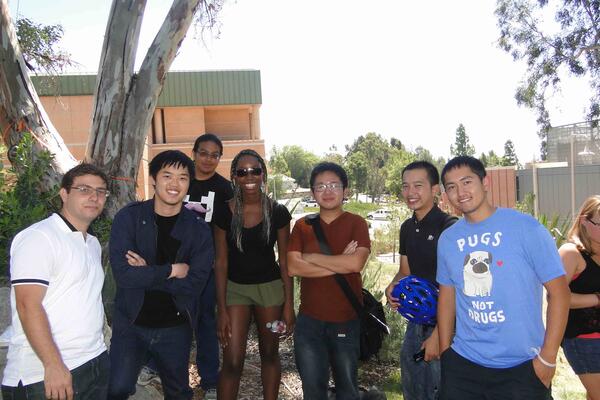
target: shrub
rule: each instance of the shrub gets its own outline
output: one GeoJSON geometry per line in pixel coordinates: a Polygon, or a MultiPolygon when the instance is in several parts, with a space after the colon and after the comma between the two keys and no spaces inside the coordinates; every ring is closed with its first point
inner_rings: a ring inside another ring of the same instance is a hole
{"type": "Polygon", "coordinates": [[[9,250],[13,237],[20,231],[30,225],[45,218],[52,212],[57,210],[60,205],[57,186],[47,192],[42,192],[40,188],[46,172],[50,167],[53,156],[47,151],[37,155],[33,154],[33,137],[27,133],[15,149],[13,164],[8,170],[0,169],[0,220],[0,278],[3,282],[8,279],[9,250]],[[18,177],[16,171],[19,171],[18,177]]]}

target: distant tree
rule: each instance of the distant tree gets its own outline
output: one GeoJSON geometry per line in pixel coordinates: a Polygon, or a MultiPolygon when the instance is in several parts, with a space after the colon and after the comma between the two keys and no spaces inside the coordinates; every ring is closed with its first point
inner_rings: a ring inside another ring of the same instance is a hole
{"type": "Polygon", "coordinates": [[[544,161],[547,156],[547,134],[550,127],[550,118],[545,102],[552,93],[560,89],[562,78],[566,76],[589,79],[592,94],[587,111],[587,119],[594,122],[600,115],[600,1],[596,0],[575,1],[569,0],[536,0],[497,0],[496,14],[500,31],[499,46],[513,57],[515,61],[525,61],[527,66],[522,84],[517,88],[515,97],[518,104],[535,110],[540,130],[538,134],[541,140],[541,157],[544,161]],[[550,8],[554,9],[556,24],[552,25],[542,16],[550,8]]]}
{"type": "MultiPolygon", "coordinates": [[[[402,169],[408,164],[418,159],[432,162],[434,160],[419,157],[414,153],[401,149],[393,149],[388,162],[386,165],[386,188],[389,193],[399,198],[401,196],[402,176],[402,169]]],[[[425,152],[429,152],[426,149],[425,152]]]]}
{"type": "Polygon", "coordinates": [[[281,155],[287,165],[289,171],[289,175],[296,181],[296,183],[302,187],[308,187],[310,175],[313,167],[318,163],[319,159],[314,153],[305,150],[301,147],[297,145],[292,145],[290,146],[284,146],[281,151],[281,155]]]}
{"type": "Polygon", "coordinates": [[[490,150],[487,154],[483,153],[481,153],[480,159],[486,168],[487,167],[491,167],[502,166],[503,158],[498,155],[492,150],[490,150]]]}
{"type": "Polygon", "coordinates": [[[474,146],[470,144],[470,140],[466,132],[464,125],[461,123],[456,130],[455,139],[455,143],[450,148],[450,152],[452,157],[468,155],[466,156],[472,156],[475,154],[475,150],[474,146]]]}
{"type": "Polygon", "coordinates": [[[289,169],[286,161],[281,151],[276,148],[278,147],[273,146],[269,160],[268,164],[272,174],[278,174],[289,175],[289,169]]]}
{"type": "Polygon", "coordinates": [[[346,156],[345,165],[350,183],[351,188],[355,191],[356,195],[367,192],[367,180],[369,164],[366,155],[361,152],[355,152],[346,156]]]}
{"type": "Polygon", "coordinates": [[[390,143],[391,147],[398,149],[404,149],[404,146],[400,140],[396,138],[392,137],[390,140],[390,143]]]}
{"type": "Polygon", "coordinates": [[[348,163],[354,154],[362,153],[365,158],[356,159],[353,167],[360,167],[359,176],[352,179],[356,180],[361,179],[366,175],[366,191],[374,200],[380,196],[385,189],[386,171],[384,168],[389,157],[391,148],[390,143],[385,140],[377,133],[371,132],[363,136],[359,136],[351,146],[346,146],[347,154],[346,159],[348,163]]]}
{"type": "Polygon", "coordinates": [[[326,161],[333,162],[339,165],[343,165],[344,161],[344,159],[343,155],[339,153],[336,145],[331,145],[333,146],[330,146],[327,153],[323,156],[322,161],[326,161]]]}
{"type": "Polygon", "coordinates": [[[519,167],[520,166],[515,150],[513,142],[511,140],[507,140],[504,146],[504,154],[502,158],[501,163],[503,166],[515,166],[519,167]]]}

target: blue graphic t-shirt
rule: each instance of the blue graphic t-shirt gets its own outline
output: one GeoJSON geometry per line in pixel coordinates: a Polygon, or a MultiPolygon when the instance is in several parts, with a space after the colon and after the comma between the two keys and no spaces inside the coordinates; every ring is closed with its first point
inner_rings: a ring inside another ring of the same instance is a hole
{"type": "Polygon", "coordinates": [[[563,275],[564,271],[554,241],[547,230],[532,217],[510,209],[498,208],[491,216],[479,223],[469,223],[463,218],[443,232],[438,243],[438,257],[437,280],[441,285],[454,286],[456,295],[456,331],[452,347],[458,354],[479,365],[494,368],[509,368],[533,358],[536,350],[543,346],[544,328],[542,318],[542,284],[563,275]]]}

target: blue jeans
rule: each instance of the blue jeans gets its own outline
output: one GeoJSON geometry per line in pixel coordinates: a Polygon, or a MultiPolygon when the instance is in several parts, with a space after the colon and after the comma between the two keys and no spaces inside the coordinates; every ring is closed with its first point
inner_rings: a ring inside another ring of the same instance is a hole
{"type": "MultiPolygon", "coordinates": [[[[107,393],[110,364],[108,353],[103,353],[71,371],[74,399],[81,400],[87,400],[106,399],[107,393]]],[[[46,400],[44,381],[25,385],[20,384],[16,387],[2,386],[2,399],[7,400],[46,400]]]]}
{"type": "Polygon", "coordinates": [[[433,360],[429,362],[421,361],[415,362],[413,355],[419,352],[424,341],[430,336],[433,331],[434,327],[416,324],[409,322],[407,326],[406,331],[402,345],[400,358],[401,378],[404,400],[437,400],[439,397],[439,392],[441,376],[440,360],[433,360]]]}
{"type": "Polygon", "coordinates": [[[216,304],[216,294],[214,270],[210,272],[208,280],[201,296],[198,319],[195,332],[196,336],[196,363],[201,381],[201,387],[205,390],[216,388],[217,384],[219,368],[219,345],[216,330],[217,331],[215,310],[216,304]]]}
{"type": "Polygon", "coordinates": [[[342,323],[327,322],[314,319],[303,314],[299,314],[294,333],[294,347],[296,363],[302,383],[303,393],[303,398],[310,400],[327,400],[328,394],[329,368],[331,367],[336,388],[336,399],[352,400],[359,399],[357,379],[358,361],[360,350],[359,336],[360,332],[360,325],[359,320],[353,320],[342,323]]]}
{"type": "Polygon", "coordinates": [[[192,335],[191,327],[188,323],[168,328],[148,328],[126,323],[114,321],[110,353],[112,367],[110,377],[108,399],[126,399],[135,393],[137,377],[142,367],[150,357],[155,361],[162,385],[165,399],[192,399],[192,391],[189,385],[189,372],[188,365],[192,335]]]}

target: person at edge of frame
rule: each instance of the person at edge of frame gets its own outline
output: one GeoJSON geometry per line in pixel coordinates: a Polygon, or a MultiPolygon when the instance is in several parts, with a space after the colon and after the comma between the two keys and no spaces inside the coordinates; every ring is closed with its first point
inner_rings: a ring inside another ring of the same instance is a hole
{"type": "Polygon", "coordinates": [[[143,365],[151,358],[156,363],[165,399],[192,399],[192,391],[189,385],[188,363],[193,329],[197,320],[197,310],[200,294],[204,288],[214,261],[214,248],[209,226],[198,214],[182,206],[194,173],[193,161],[179,150],[167,150],[156,155],[149,163],[149,171],[155,192],[152,199],[128,204],[116,214],[112,225],[109,245],[110,261],[117,288],[114,304],[113,325],[110,354],[112,367],[110,376],[108,399],[125,399],[135,393],[137,377],[143,365]]]}
{"type": "Polygon", "coordinates": [[[579,378],[586,390],[588,400],[600,400],[600,248],[600,196],[594,195],[585,200],[568,233],[568,241],[560,247],[559,252],[564,266],[571,291],[569,316],[565,333],[562,344],[565,355],[572,368],[579,378]]]}
{"type": "Polygon", "coordinates": [[[303,399],[324,400],[328,398],[328,384],[331,366],[337,399],[354,400],[359,398],[357,379],[358,370],[360,323],[357,314],[333,275],[340,274],[345,279],[358,299],[362,302],[362,282],[360,273],[367,261],[370,251],[370,242],[367,222],[361,217],[343,210],[343,201],[348,182],[347,174],[341,166],[330,162],[316,164],[311,173],[310,182],[312,193],[320,207],[319,218],[325,238],[333,255],[322,254],[312,227],[305,219],[298,220],[294,226],[288,247],[288,265],[290,276],[301,276],[301,303],[294,336],[294,348],[296,364],[302,383],[303,399]]]}
{"type": "Polygon", "coordinates": [[[85,398],[104,399],[107,392],[109,372],[109,359],[103,336],[104,313],[101,292],[104,281],[104,273],[101,261],[101,247],[97,238],[89,230],[90,225],[102,212],[109,193],[107,176],[101,169],[91,164],[84,163],[74,167],[63,176],[59,192],[62,203],[60,211],[18,233],[12,241],[10,253],[11,303],[13,332],[9,346],[2,384],[2,396],[4,400],[32,399],[36,400],[85,398]]]}
{"type": "Polygon", "coordinates": [[[437,319],[440,344],[442,373],[440,398],[444,400],[505,399],[545,400],[551,397],[550,385],[556,369],[556,358],[567,320],[570,294],[562,264],[553,239],[547,229],[532,217],[511,209],[495,207],[487,200],[490,182],[483,165],[478,159],[468,156],[460,156],[452,159],[443,167],[441,177],[449,202],[465,216],[442,233],[438,241],[438,256],[437,279],[440,288],[437,319]],[[542,300],[544,287],[547,293],[546,329],[542,319],[542,300]]]}
{"type": "MultiPolygon", "coordinates": [[[[435,284],[437,265],[437,242],[440,235],[444,230],[456,222],[457,218],[442,211],[436,203],[436,197],[440,195],[439,173],[434,165],[426,161],[414,161],[402,169],[402,197],[409,209],[413,211],[412,217],[403,222],[400,231],[400,261],[399,270],[385,290],[388,303],[395,311],[400,305],[398,299],[391,296],[392,290],[403,277],[413,275],[426,279],[435,284]]],[[[437,326],[421,325],[408,321],[401,351],[400,361],[402,389],[405,400],[438,400],[441,375],[439,356],[439,340],[437,326]],[[424,360],[415,359],[415,355],[424,350],[424,360]]]]}

